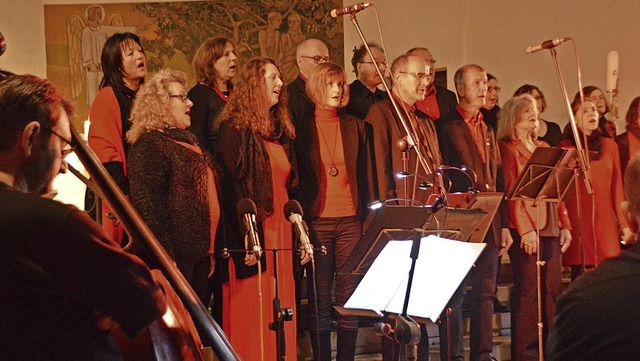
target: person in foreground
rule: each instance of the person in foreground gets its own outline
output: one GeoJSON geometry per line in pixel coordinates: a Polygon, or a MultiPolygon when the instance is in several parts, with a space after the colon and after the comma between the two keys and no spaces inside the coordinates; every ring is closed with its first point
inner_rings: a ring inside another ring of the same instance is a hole
{"type": "MultiPolygon", "coordinates": [[[[640,297],[640,245],[636,242],[631,248],[623,252],[617,257],[605,260],[600,267],[586,272],[572,283],[566,293],[561,296],[557,302],[555,322],[550,332],[547,345],[549,361],[615,360],[619,361],[636,360],[640,357],[640,343],[637,338],[640,333],[640,312],[638,312],[638,301],[640,297]]],[[[637,239],[639,235],[640,213],[640,188],[637,183],[640,178],[640,156],[635,155],[625,171],[624,182],[627,200],[621,203],[621,207],[626,214],[629,224],[637,239]]]]}
{"type": "Polygon", "coordinates": [[[105,231],[80,210],[46,198],[41,195],[51,193],[53,179],[68,169],[64,157],[72,151],[69,118],[74,109],[52,82],[30,75],[8,77],[0,82],[0,352],[2,360],[122,360],[121,353],[109,331],[118,323],[126,334],[133,337],[164,314],[167,306],[165,297],[146,266],[140,259],[121,250],[118,244],[107,237],[105,231]]]}

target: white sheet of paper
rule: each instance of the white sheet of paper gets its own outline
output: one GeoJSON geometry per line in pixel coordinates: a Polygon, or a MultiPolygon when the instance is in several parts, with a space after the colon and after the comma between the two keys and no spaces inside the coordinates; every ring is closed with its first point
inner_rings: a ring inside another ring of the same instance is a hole
{"type": "MultiPolygon", "coordinates": [[[[435,322],[446,305],[452,295],[464,278],[483,249],[485,245],[481,243],[469,243],[450,240],[431,235],[422,239],[415,269],[407,315],[428,318],[435,322]]],[[[413,242],[407,241],[390,241],[372,264],[354,293],[345,305],[345,308],[364,309],[380,312],[402,313],[411,262],[410,253],[413,242]]]]}

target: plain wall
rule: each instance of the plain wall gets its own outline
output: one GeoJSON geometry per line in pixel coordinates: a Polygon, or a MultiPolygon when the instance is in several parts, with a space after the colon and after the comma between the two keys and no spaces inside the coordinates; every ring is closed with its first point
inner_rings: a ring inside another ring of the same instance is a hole
{"type": "MultiPolygon", "coordinates": [[[[474,0],[386,0],[375,3],[390,60],[414,46],[430,47],[438,66],[448,68],[449,88],[453,90],[453,75],[456,69],[467,63],[477,63],[496,76],[502,88],[501,103],[505,102],[519,85],[529,83],[540,86],[549,105],[542,117],[565,125],[567,117],[555,69],[549,51],[525,55],[525,48],[543,41],[567,36],[575,39],[579,53],[584,85],[594,84],[606,91],[607,53],[611,50],[619,51],[619,133],[624,129],[624,116],[632,99],[640,94],[640,71],[635,59],[640,59],[640,37],[635,29],[636,21],[640,21],[640,3],[636,0],[539,0],[535,1],[497,0],[482,1],[474,0]]],[[[0,31],[7,37],[8,49],[0,59],[0,66],[18,73],[30,73],[46,77],[46,62],[44,28],[44,5],[63,4],[96,3],[88,0],[0,0],[0,31]]],[[[556,48],[562,72],[571,99],[578,89],[575,61],[572,43],[565,43],[556,48]]],[[[357,19],[368,41],[380,42],[374,8],[368,8],[358,14],[357,19]]],[[[354,76],[350,68],[351,50],[361,42],[348,16],[343,18],[345,33],[345,63],[351,80],[354,76]]],[[[98,3],[114,3],[131,1],[102,0],[98,3]]]]}

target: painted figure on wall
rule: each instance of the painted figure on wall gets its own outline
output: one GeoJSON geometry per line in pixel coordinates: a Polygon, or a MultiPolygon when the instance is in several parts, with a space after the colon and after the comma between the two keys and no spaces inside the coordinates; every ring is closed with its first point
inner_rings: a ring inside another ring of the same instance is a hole
{"type": "Polygon", "coordinates": [[[78,15],[72,15],[67,22],[67,27],[69,66],[71,75],[72,97],[77,98],[83,92],[83,82],[86,87],[86,104],[90,106],[99,89],[99,85],[103,75],[100,62],[100,54],[107,39],[112,35],[118,32],[136,32],[136,27],[124,26],[122,17],[118,14],[114,14],[109,18],[108,25],[104,25],[105,11],[102,5],[90,5],[86,7],[84,19],[78,15]]]}

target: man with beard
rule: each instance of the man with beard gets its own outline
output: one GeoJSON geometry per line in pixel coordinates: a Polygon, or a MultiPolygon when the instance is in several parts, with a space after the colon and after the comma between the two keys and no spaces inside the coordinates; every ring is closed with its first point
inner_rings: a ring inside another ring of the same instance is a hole
{"type": "Polygon", "coordinates": [[[111,335],[111,328],[118,324],[127,335],[134,336],[165,313],[166,299],[144,263],[137,257],[127,254],[114,242],[106,237],[105,232],[82,211],[47,198],[52,192],[52,182],[57,175],[67,171],[66,156],[73,151],[69,121],[73,108],[53,83],[30,75],[8,77],[0,81],[0,348],[3,360],[122,360],[122,356],[111,335]]]}

